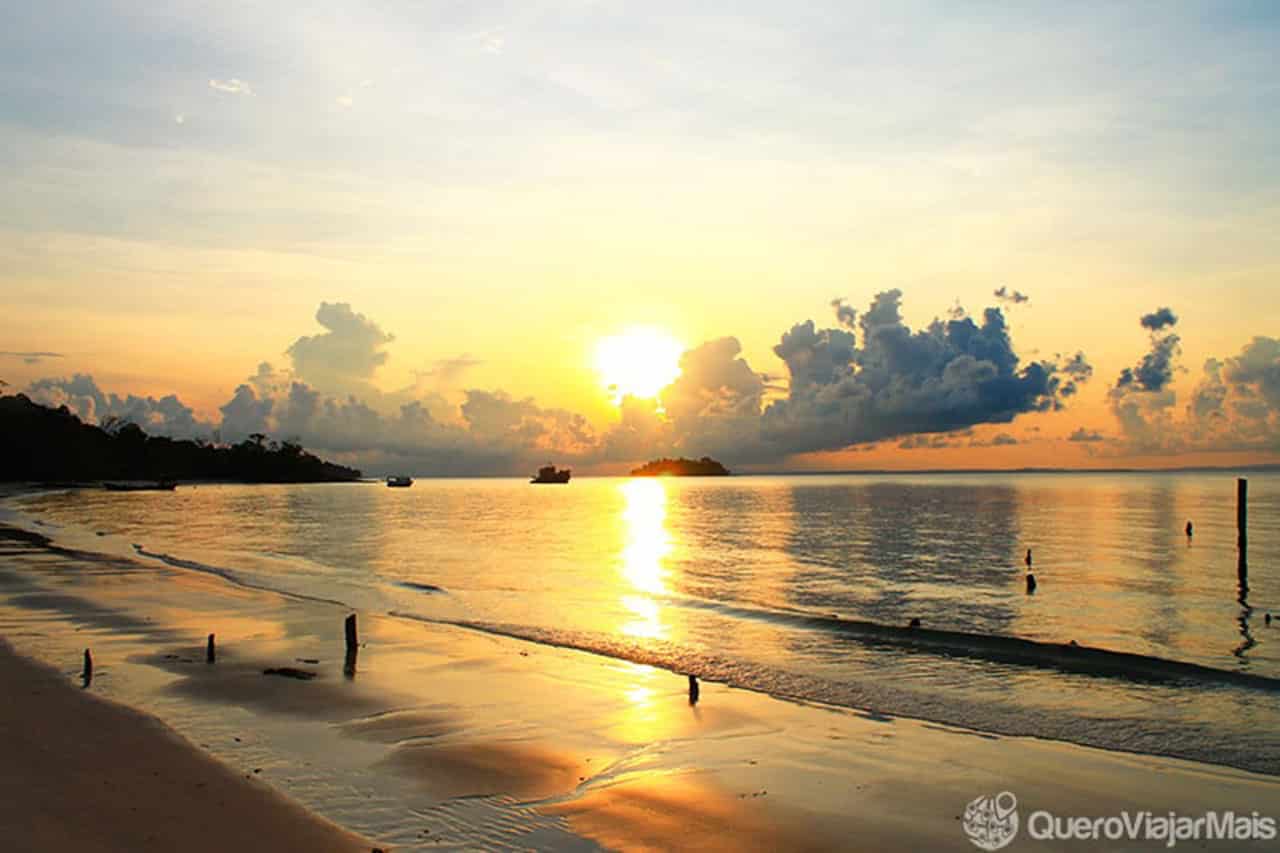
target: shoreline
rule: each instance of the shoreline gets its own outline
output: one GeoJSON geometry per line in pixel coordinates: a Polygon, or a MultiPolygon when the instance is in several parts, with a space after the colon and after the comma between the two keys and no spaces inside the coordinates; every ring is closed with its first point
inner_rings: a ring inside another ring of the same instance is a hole
{"type": "Polygon", "coordinates": [[[157,718],[73,687],[62,674],[19,653],[0,637],[0,680],[6,700],[0,704],[0,754],[5,755],[4,772],[0,774],[0,823],[7,849],[53,851],[214,851],[268,849],[304,849],[321,853],[365,853],[378,847],[301,807],[277,790],[227,766],[182,737],[157,718]]]}

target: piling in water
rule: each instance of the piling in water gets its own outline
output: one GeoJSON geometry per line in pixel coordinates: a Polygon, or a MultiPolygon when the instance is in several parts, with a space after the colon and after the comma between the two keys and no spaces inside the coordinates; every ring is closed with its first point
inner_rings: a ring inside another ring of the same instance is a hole
{"type": "Polygon", "coordinates": [[[1237,478],[1237,521],[1238,543],[1238,579],[1241,596],[1247,593],[1248,589],[1247,577],[1248,573],[1247,560],[1247,478],[1237,478]]]}
{"type": "Polygon", "coordinates": [[[700,688],[696,676],[692,675],[688,675],[688,700],[690,705],[696,705],[699,700],[700,694],[700,688]]]}
{"type": "Polygon", "coordinates": [[[211,633],[207,636],[206,661],[208,664],[212,664],[216,662],[215,634],[211,633]]]}
{"type": "Polygon", "coordinates": [[[357,618],[355,614],[350,614],[345,621],[345,628],[346,647],[349,652],[358,647],[357,623],[357,618]]]}
{"type": "Polygon", "coordinates": [[[92,681],[93,673],[93,662],[90,649],[86,648],[84,652],[82,678],[82,684],[85,688],[89,687],[92,681]]]}

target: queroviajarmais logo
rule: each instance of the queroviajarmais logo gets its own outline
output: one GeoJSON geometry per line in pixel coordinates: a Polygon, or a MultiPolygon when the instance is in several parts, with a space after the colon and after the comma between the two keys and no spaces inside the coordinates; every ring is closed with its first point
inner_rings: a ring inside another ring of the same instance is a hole
{"type": "Polygon", "coordinates": [[[962,826],[969,839],[976,847],[988,851],[995,851],[1004,848],[1016,837],[1019,826],[1016,796],[1011,792],[1005,791],[997,794],[980,796],[969,803],[965,809],[962,826]]]}

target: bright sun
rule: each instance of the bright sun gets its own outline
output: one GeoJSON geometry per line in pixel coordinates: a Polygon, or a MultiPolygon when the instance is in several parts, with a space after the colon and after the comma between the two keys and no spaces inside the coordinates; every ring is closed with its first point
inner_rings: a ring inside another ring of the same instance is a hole
{"type": "Polygon", "coordinates": [[[661,329],[646,327],[632,327],[619,334],[600,339],[596,347],[595,366],[604,384],[616,403],[625,395],[652,399],[680,374],[679,360],[684,350],[683,345],[661,329]]]}

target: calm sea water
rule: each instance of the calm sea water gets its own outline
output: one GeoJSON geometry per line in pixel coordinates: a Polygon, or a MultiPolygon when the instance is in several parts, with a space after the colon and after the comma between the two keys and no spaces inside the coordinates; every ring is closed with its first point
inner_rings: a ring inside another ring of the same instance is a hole
{"type": "Polygon", "coordinates": [[[926,628],[1087,645],[1280,679],[1280,476],[1250,476],[1249,591],[1238,589],[1234,477],[1215,474],[1004,475],[736,477],[724,479],[580,479],[567,486],[534,486],[515,480],[420,480],[410,489],[388,489],[378,484],[287,486],[200,486],[169,493],[68,492],[24,498],[20,507],[84,546],[130,548],[137,557],[224,575],[237,582],[430,621],[441,621],[653,664],[783,696],[1008,733],[1037,735],[1105,747],[1174,755],[1280,773],[1280,693],[1192,677],[1161,683],[1002,662],[965,645],[929,649],[851,635],[839,623],[857,620],[900,626],[918,617],[926,628]],[[1040,589],[1025,594],[1023,556],[1031,547],[1040,589]],[[1187,519],[1195,523],[1193,540],[1182,533],[1187,519]]]}

